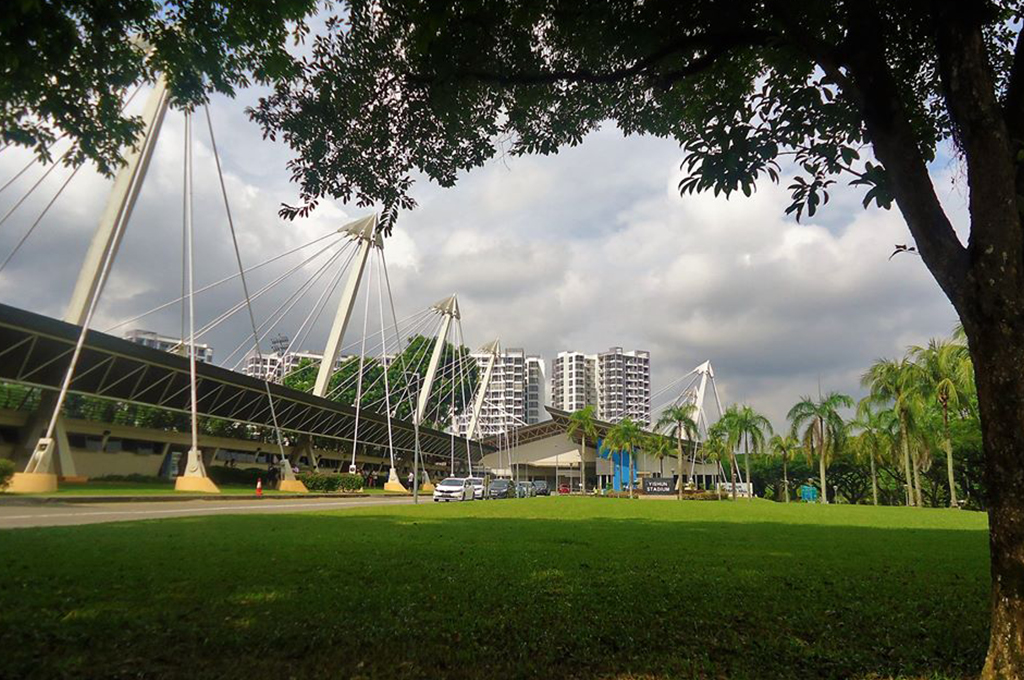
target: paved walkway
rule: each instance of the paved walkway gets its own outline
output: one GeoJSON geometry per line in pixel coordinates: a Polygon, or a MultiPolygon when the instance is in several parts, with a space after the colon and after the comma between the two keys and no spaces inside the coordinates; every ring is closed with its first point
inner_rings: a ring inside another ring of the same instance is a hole
{"type": "Polygon", "coordinates": [[[0,529],[88,524],[120,521],[225,514],[268,514],[347,509],[351,508],[411,504],[412,498],[402,498],[294,499],[275,500],[269,497],[260,500],[238,501],[217,501],[203,500],[114,503],[55,503],[0,506],[0,529]]]}

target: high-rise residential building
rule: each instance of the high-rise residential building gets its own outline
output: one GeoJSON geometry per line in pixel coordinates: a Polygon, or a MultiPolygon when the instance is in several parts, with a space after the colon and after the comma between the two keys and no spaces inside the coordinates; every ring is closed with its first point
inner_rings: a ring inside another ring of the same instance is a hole
{"type": "Polygon", "coordinates": [[[553,363],[551,392],[552,404],[555,408],[570,412],[576,411],[590,405],[597,407],[598,400],[596,370],[597,366],[596,355],[589,355],[572,351],[559,352],[553,363]]]}
{"type": "MultiPolygon", "coordinates": [[[[303,351],[288,351],[289,341],[287,336],[279,335],[271,340],[271,352],[263,353],[261,357],[254,351],[250,352],[245,358],[241,371],[246,375],[279,383],[299,366],[303,360],[307,359],[318,366],[322,359],[322,353],[303,351]]],[[[339,369],[343,361],[350,357],[342,355],[335,361],[335,370],[339,369]]]]}
{"type": "Polygon", "coordinates": [[[650,352],[645,351],[625,351],[620,347],[614,347],[607,351],[597,354],[587,354],[571,351],[560,352],[553,364],[552,375],[552,403],[555,408],[571,412],[593,405],[597,419],[609,422],[617,422],[628,416],[636,422],[648,428],[651,424],[650,352]]]}
{"type": "MultiPolygon", "coordinates": [[[[544,417],[546,372],[544,362],[539,356],[529,355],[521,348],[506,348],[496,358],[474,437],[482,437],[509,431],[521,425],[539,423],[544,417]]],[[[481,380],[491,356],[490,352],[475,352],[470,355],[478,367],[481,380]]],[[[471,406],[457,422],[459,435],[466,435],[471,415],[471,406]]]]}
{"type": "Polygon", "coordinates": [[[625,351],[620,347],[615,347],[597,355],[597,385],[599,418],[608,422],[617,422],[626,417],[646,427],[651,426],[651,404],[650,353],[646,351],[625,351]]]}
{"type": "MultiPolygon", "coordinates": [[[[140,329],[134,329],[126,332],[122,337],[136,344],[172,353],[187,355],[187,351],[181,351],[188,347],[188,343],[177,337],[164,336],[152,331],[140,329]]],[[[214,351],[212,347],[204,343],[196,343],[196,359],[201,362],[213,364],[214,351]]]]}

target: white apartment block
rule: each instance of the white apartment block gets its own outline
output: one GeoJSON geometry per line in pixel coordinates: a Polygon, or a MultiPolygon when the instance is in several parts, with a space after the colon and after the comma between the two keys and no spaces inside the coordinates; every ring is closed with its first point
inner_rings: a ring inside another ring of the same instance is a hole
{"type": "MultiPolygon", "coordinates": [[[[140,329],[134,329],[126,332],[122,337],[136,344],[164,351],[187,356],[188,343],[177,337],[164,336],[152,331],[140,329]]],[[[212,347],[204,343],[196,343],[196,361],[213,364],[214,351],[212,347]]]]}
{"type": "Polygon", "coordinates": [[[598,400],[596,371],[597,367],[596,355],[588,355],[578,352],[559,352],[553,363],[551,391],[552,404],[554,408],[570,412],[579,410],[589,405],[593,405],[596,411],[598,400]]]}
{"type": "MultiPolygon", "coordinates": [[[[509,431],[521,425],[539,423],[544,417],[546,373],[544,361],[538,356],[528,355],[520,348],[508,348],[497,355],[474,437],[482,437],[509,431]]],[[[487,352],[475,352],[470,355],[478,367],[481,381],[492,354],[487,352]]],[[[457,422],[458,434],[465,435],[471,416],[471,406],[457,422]]]]}
{"type": "Polygon", "coordinates": [[[571,412],[593,405],[597,419],[615,423],[627,417],[645,427],[651,427],[651,406],[650,353],[646,351],[625,351],[620,347],[614,347],[606,352],[588,355],[578,352],[560,352],[553,365],[552,374],[552,403],[555,408],[571,412]]]}
{"type": "MultiPolygon", "coordinates": [[[[265,353],[260,356],[254,351],[247,355],[241,371],[246,375],[271,382],[280,383],[288,375],[296,369],[304,359],[308,359],[318,366],[322,359],[322,353],[303,351],[290,351],[284,350],[265,353]]],[[[343,361],[351,357],[342,354],[335,362],[335,370],[339,369],[343,361]]]]}

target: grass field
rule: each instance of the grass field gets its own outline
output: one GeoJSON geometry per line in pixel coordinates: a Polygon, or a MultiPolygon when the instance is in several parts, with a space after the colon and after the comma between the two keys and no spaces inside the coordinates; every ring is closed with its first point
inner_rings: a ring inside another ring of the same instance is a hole
{"type": "Polygon", "coordinates": [[[987,641],[988,578],[986,518],[981,514],[944,510],[772,504],[768,502],[686,502],[564,498],[359,509],[337,513],[195,518],[0,532],[0,677],[363,678],[553,678],[961,678],[979,671],[987,641]]]}

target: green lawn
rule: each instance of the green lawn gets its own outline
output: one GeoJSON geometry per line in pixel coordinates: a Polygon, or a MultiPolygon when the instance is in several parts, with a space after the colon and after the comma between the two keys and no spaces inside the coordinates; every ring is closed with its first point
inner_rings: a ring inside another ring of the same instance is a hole
{"type": "Polygon", "coordinates": [[[985,515],[958,511],[734,502],[689,502],[564,498],[537,498],[461,504],[366,508],[335,513],[196,518],[0,532],[0,677],[362,678],[556,678],[960,678],[979,671],[987,641],[987,536],[985,515]]]}

